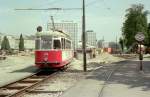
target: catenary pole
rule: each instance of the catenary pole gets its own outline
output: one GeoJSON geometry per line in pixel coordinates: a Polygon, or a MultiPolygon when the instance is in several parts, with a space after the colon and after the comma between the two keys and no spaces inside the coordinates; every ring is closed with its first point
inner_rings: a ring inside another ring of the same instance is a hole
{"type": "Polygon", "coordinates": [[[82,42],[83,56],[83,69],[85,73],[87,71],[86,62],[86,47],[85,34],[85,0],[83,0],[83,10],[82,23],[82,42]]]}

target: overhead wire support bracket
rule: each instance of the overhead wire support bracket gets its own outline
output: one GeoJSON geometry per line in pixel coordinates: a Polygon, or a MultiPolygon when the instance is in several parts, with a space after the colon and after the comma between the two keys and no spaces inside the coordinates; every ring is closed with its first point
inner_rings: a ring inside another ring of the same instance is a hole
{"type": "Polygon", "coordinates": [[[34,8],[19,8],[14,10],[82,10],[82,8],[36,8],[38,9],[34,8]]]}

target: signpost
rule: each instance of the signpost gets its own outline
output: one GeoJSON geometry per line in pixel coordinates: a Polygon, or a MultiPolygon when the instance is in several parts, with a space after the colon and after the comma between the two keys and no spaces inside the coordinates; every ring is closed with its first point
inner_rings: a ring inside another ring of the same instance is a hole
{"type": "Polygon", "coordinates": [[[142,42],[145,38],[145,36],[142,32],[138,32],[135,36],[135,39],[139,42],[140,46],[139,61],[140,59],[140,70],[143,70],[142,59],[143,61],[143,55],[141,47],[142,42]]]}

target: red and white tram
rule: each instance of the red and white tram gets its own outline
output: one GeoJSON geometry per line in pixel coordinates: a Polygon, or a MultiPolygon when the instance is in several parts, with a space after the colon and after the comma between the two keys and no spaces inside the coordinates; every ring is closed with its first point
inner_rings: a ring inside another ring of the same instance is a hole
{"type": "Polygon", "coordinates": [[[58,69],[63,67],[69,63],[73,58],[73,54],[72,43],[71,39],[69,35],[63,32],[59,31],[37,31],[36,36],[36,41],[35,46],[36,44],[35,57],[35,63],[38,68],[54,68],[58,69]]]}

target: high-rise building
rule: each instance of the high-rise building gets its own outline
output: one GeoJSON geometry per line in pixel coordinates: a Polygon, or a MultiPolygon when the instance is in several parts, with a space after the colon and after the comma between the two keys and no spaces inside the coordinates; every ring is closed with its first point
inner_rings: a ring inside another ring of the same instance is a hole
{"type": "Polygon", "coordinates": [[[92,46],[97,47],[97,43],[96,34],[93,30],[89,30],[87,31],[86,32],[86,42],[87,44],[92,46]]]}
{"type": "MultiPolygon", "coordinates": [[[[55,29],[60,30],[61,30],[67,33],[71,36],[73,44],[73,48],[76,49],[77,48],[78,38],[77,39],[78,33],[78,24],[71,21],[67,22],[64,21],[59,23],[58,22],[54,24],[55,28],[55,29]]],[[[47,28],[47,30],[49,30],[53,29],[53,24],[52,23],[48,23],[47,28]]]]}

